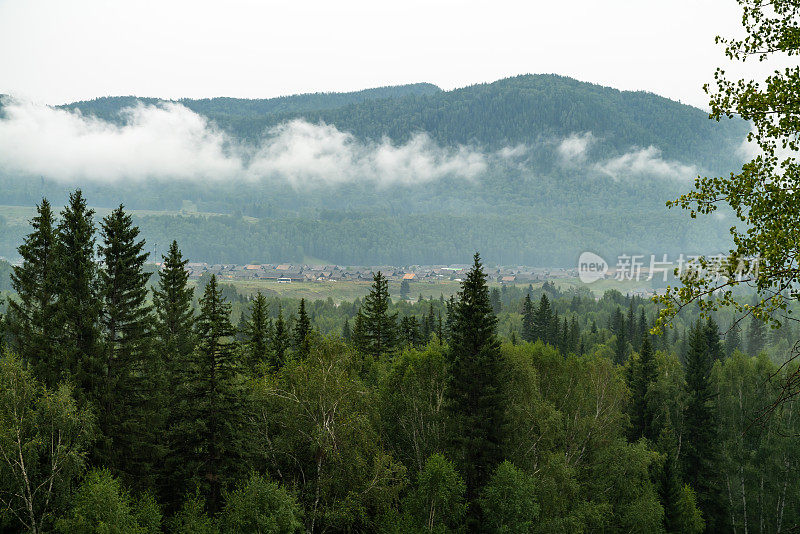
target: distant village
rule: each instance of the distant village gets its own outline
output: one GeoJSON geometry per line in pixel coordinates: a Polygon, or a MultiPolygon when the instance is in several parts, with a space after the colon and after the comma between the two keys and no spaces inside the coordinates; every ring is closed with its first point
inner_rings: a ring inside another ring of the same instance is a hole
{"type": "MultiPolygon", "coordinates": [[[[354,266],[291,264],[254,264],[244,265],[224,264],[190,263],[187,266],[191,278],[199,278],[207,274],[213,274],[222,279],[253,280],[262,280],[280,283],[358,281],[372,281],[374,273],[380,271],[389,281],[399,281],[432,282],[449,280],[460,281],[465,272],[469,269],[469,265],[441,265],[427,266],[415,265],[403,267],[391,266],[354,266]]],[[[526,284],[555,279],[565,279],[577,276],[577,269],[541,268],[521,267],[484,267],[491,281],[502,284],[526,284]]]]}

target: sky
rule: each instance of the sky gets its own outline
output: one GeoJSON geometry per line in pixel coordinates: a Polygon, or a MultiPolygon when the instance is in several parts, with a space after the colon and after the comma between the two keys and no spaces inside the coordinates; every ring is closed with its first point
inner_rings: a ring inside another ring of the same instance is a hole
{"type": "Polygon", "coordinates": [[[425,81],[449,89],[526,73],[555,73],[621,89],[646,90],[702,108],[708,103],[701,85],[713,79],[714,67],[725,65],[722,48],[714,43],[714,36],[740,33],[740,13],[735,0],[573,0],[549,1],[381,0],[292,1],[242,0],[211,1],[201,0],[0,0],[0,91],[47,105],[111,95],[134,95],[169,99],[223,96],[261,98],[309,92],[342,91],[425,81]]]}

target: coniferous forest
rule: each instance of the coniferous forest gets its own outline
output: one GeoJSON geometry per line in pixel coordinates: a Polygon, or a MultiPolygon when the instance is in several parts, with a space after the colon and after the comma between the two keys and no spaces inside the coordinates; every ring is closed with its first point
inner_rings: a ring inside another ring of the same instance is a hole
{"type": "Polygon", "coordinates": [[[800,527],[800,449],[796,446],[800,423],[793,398],[764,418],[762,412],[789,370],[776,364],[797,336],[791,325],[769,330],[760,320],[745,321],[724,307],[702,320],[697,310],[686,308],[662,335],[653,335],[657,304],[611,290],[598,299],[584,289],[562,290],[550,282],[534,287],[490,286],[477,253],[456,297],[393,301],[384,275],[377,271],[367,298],[341,303],[244,296],[212,276],[193,287],[178,242],[172,242],[155,275],[144,267],[149,258],[138,228],[122,205],[98,221],[80,190],[75,190],[61,212],[42,199],[18,252],[23,261],[10,273],[12,294],[3,314],[0,368],[0,532],[143,533],[313,532],[786,532],[800,527]]]}

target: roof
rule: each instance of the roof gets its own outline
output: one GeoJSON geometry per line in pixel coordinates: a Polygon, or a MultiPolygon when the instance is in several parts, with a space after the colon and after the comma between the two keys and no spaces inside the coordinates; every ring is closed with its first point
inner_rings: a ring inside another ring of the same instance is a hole
{"type": "Polygon", "coordinates": [[[403,277],[404,280],[410,280],[415,278],[415,274],[413,273],[405,273],[403,277]]]}

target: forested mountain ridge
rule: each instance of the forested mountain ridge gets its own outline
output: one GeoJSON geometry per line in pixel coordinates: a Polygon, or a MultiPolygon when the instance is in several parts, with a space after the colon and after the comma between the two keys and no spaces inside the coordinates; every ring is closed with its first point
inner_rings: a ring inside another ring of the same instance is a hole
{"type": "MultiPolygon", "coordinates": [[[[497,149],[522,143],[536,143],[545,138],[561,138],[577,132],[591,132],[600,139],[601,149],[622,153],[634,146],[656,146],[666,157],[711,167],[716,163],[729,164],[732,149],[741,142],[749,127],[742,121],[730,121],[720,124],[708,120],[708,114],[702,110],[644,91],[623,91],[556,75],[523,75],[443,92],[427,83],[371,89],[349,93],[317,93],[266,99],[180,99],[179,103],[200,114],[206,116],[237,137],[257,139],[270,127],[292,119],[303,118],[311,122],[324,122],[362,138],[378,140],[385,136],[396,142],[406,141],[416,132],[425,132],[441,144],[472,144],[497,149]]],[[[159,99],[128,97],[107,97],[63,106],[109,120],[137,101],[153,105],[159,99]]]]}
{"type": "MultiPolygon", "coordinates": [[[[682,193],[697,174],[725,174],[741,167],[741,144],[750,126],[742,120],[711,121],[704,111],[650,93],[622,91],[555,75],[528,75],[446,91],[429,84],[380,88],[351,93],[326,93],[257,100],[224,98],[176,101],[204,130],[188,134],[189,142],[221,139],[222,164],[241,168],[245,175],[217,176],[187,157],[185,165],[197,167],[203,176],[157,173],[161,159],[131,179],[123,172],[169,143],[155,143],[141,148],[122,165],[104,165],[125,179],[98,172],[86,179],[79,174],[92,167],[91,154],[69,177],[53,178],[42,172],[24,172],[0,166],[0,206],[34,206],[44,195],[57,205],[65,203],[68,192],[79,185],[98,207],[112,208],[124,201],[150,243],[179,238],[187,255],[197,260],[240,263],[302,260],[311,257],[342,264],[456,263],[465,248],[484,251],[487,261],[550,266],[572,266],[582,251],[593,250],[604,255],[717,252],[728,248],[726,215],[695,225],[681,213],[665,211],[664,203],[682,193]]],[[[61,107],[82,112],[68,121],[79,122],[78,139],[87,127],[96,138],[107,129],[119,137],[145,138],[153,125],[129,110],[139,101],[165,116],[175,113],[175,107],[153,108],[158,100],[111,96],[61,107]]],[[[0,209],[0,256],[14,258],[25,227],[0,209]]],[[[157,124],[157,133],[173,127],[157,124]]]]}
{"type": "MultiPolygon", "coordinates": [[[[326,110],[376,99],[392,99],[412,95],[424,95],[436,93],[441,91],[436,85],[425,83],[418,83],[396,86],[390,86],[343,93],[312,93],[293,95],[264,99],[253,99],[222,97],[195,99],[186,98],[175,101],[194,111],[213,119],[252,117],[282,113],[296,113],[326,110]]],[[[155,104],[163,100],[156,98],[141,98],[134,96],[120,96],[118,97],[101,97],[85,101],[80,101],[64,105],[63,108],[76,110],[107,120],[117,119],[120,110],[140,102],[146,104],[155,104]]]]}

